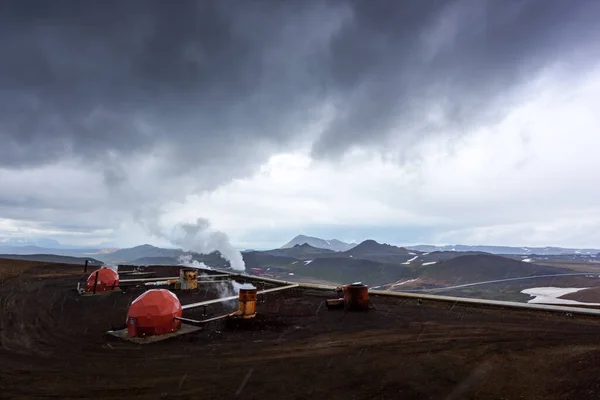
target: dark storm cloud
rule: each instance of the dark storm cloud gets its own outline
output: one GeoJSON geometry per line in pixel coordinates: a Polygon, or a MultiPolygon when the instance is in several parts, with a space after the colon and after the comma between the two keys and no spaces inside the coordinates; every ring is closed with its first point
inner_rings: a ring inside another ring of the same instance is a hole
{"type": "Polygon", "coordinates": [[[464,1],[354,1],[353,16],[332,40],[330,56],[329,87],[335,95],[339,109],[334,119],[313,149],[316,156],[337,155],[353,144],[378,144],[393,130],[395,134],[416,135],[460,132],[502,116],[507,106],[505,97],[522,84],[536,77],[536,73],[558,61],[564,62],[573,74],[585,71],[585,62],[598,60],[598,47],[590,49],[590,45],[598,41],[600,30],[600,3],[593,1],[566,2],[561,0],[488,1],[468,0],[464,1]],[[581,50],[594,51],[581,57],[581,50]],[[427,118],[432,111],[438,115],[434,118],[427,118]]]}
{"type": "MultiPolygon", "coordinates": [[[[170,158],[163,170],[170,174],[181,174],[191,163],[216,164],[241,171],[298,137],[327,101],[333,103],[337,111],[313,149],[316,156],[336,155],[355,144],[380,143],[392,128],[406,136],[463,129],[501,113],[503,95],[527,80],[535,71],[570,54],[570,50],[595,39],[599,3],[594,1],[531,0],[521,1],[355,1],[278,1],[176,1],[22,1],[2,2],[0,23],[0,166],[20,168],[53,162],[63,157],[79,156],[94,160],[110,155],[111,160],[161,149],[170,158]],[[435,109],[439,118],[430,121],[425,115],[435,109]]],[[[128,175],[117,166],[104,171],[105,183],[110,186],[124,182],[128,175]]]]}
{"type": "MultiPolygon", "coordinates": [[[[0,163],[5,166],[28,166],[50,162],[65,156],[103,157],[108,153],[123,156],[165,145],[176,157],[169,164],[174,170],[181,161],[220,159],[254,151],[251,146],[265,141],[275,146],[285,142],[293,120],[310,120],[310,104],[317,98],[319,87],[310,81],[310,65],[316,63],[324,46],[318,45],[326,36],[329,9],[316,3],[286,4],[275,2],[180,1],[176,4],[160,1],[101,1],[93,2],[63,1],[51,2],[4,2],[0,14],[0,129],[0,163]],[[301,36],[292,22],[312,32],[301,36]]],[[[236,160],[246,162],[253,158],[246,154],[236,160]]],[[[114,182],[115,174],[108,172],[107,181],[114,182]]]]}

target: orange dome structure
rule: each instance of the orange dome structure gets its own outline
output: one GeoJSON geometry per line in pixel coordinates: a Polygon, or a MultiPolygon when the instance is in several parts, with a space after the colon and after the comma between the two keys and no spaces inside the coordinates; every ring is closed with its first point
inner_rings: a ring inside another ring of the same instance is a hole
{"type": "Polygon", "coordinates": [[[133,301],[129,309],[126,320],[129,337],[166,334],[178,330],[181,326],[181,321],[174,318],[182,316],[182,307],[177,296],[168,290],[164,289],[152,289],[145,292],[133,301]]]}
{"type": "Polygon", "coordinates": [[[94,285],[96,286],[95,291],[97,292],[101,292],[113,290],[119,285],[119,276],[117,272],[110,268],[106,267],[103,267],[98,270],[91,273],[88,278],[86,284],[86,292],[94,292],[94,285]]]}

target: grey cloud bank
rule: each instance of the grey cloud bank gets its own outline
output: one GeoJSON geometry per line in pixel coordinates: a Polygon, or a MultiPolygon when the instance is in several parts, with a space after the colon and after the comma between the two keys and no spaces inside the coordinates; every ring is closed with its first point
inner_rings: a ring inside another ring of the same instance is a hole
{"type": "MultiPolygon", "coordinates": [[[[5,2],[0,22],[2,113],[2,165],[15,167],[49,163],[66,156],[104,157],[114,153],[120,158],[161,148],[172,158],[165,171],[180,172],[186,161],[201,159],[205,162],[250,162],[262,143],[272,150],[289,142],[298,129],[317,116],[323,100],[335,103],[335,116],[315,146],[315,153],[340,152],[352,144],[378,143],[400,122],[399,132],[417,134],[452,130],[452,126],[472,123],[494,112],[493,103],[539,69],[558,61],[583,61],[576,54],[586,42],[591,45],[598,30],[595,23],[600,5],[593,1],[530,1],[514,2],[493,1],[345,2],[274,2],[182,1],[176,6],[159,1],[129,2],[5,2]],[[432,108],[438,108],[439,121],[422,121],[432,108]],[[248,144],[257,150],[246,151],[248,144]]],[[[107,184],[115,177],[107,172],[107,184]]]]}
{"type": "Polygon", "coordinates": [[[600,3],[593,1],[359,1],[287,2],[180,1],[175,4],[159,1],[5,1],[0,12],[0,218],[38,229],[85,237],[91,233],[107,241],[111,235],[102,231],[120,228],[126,215],[156,214],[165,204],[251,174],[270,155],[309,143],[316,159],[336,159],[355,146],[402,153],[425,135],[446,134],[457,135],[503,116],[517,90],[545,68],[558,68],[566,75],[581,73],[598,55],[600,3]]]}

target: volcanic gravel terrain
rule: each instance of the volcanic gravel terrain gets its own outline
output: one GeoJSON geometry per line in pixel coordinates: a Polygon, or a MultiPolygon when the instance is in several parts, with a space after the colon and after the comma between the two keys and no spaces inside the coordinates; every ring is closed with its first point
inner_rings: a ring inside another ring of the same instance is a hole
{"type": "MultiPolygon", "coordinates": [[[[256,319],[247,321],[225,320],[208,324],[202,331],[151,344],[134,344],[106,335],[107,330],[124,327],[128,306],[142,289],[85,297],[79,296],[75,290],[77,283],[87,277],[80,266],[0,260],[0,398],[113,399],[117,398],[252,399],[600,399],[600,319],[558,313],[512,310],[400,298],[371,296],[372,309],[365,313],[326,309],[324,299],[337,297],[334,293],[301,289],[292,289],[259,296],[256,319]]],[[[202,286],[194,292],[176,292],[183,304],[218,297],[215,287],[202,286]]],[[[236,309],[236,302],[208,307],[208,318],[236,309]]],[[[202,319],[202,308],[184,311],[184,317],[202,319]]]]}

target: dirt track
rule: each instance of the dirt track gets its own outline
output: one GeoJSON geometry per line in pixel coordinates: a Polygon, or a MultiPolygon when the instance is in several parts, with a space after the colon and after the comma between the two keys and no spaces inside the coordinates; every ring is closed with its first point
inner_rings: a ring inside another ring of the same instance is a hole
{"type": "MultiPolygon", "coordinates": [[[[79,297],[74,291],[77,281],[84,278],[80,267],[42,264],[6,278],[0,286],[0,385],[2,398],[169,398],[208,399],[240,398],[297,399],[594,399],[600,398],[600,320],[579,317],[570,318],[557,314],[472,308],[444,303],[426,302],[420,305],[411,300],[388,298],[371,298],[376,309],[365,314],[329,311],[322,305],[325,293],[292,290],[268,295],[265,303],[259,305],[257,319],[249,324],[239,324],[233,321],[212,324],[200,333],[150,345],[135,345],[105,336],[107,329],[123,326],[128,305],[139,293],[128,292],[92,297],[79,297]]],[[[183,304],[216,296],[210,290],[179,295],[183,304]]],[[[216,315],[224,311],[221,306],[209,310],[216,315]]],[[[200,310],[183,315],[198,318],[200,310]]]]}

